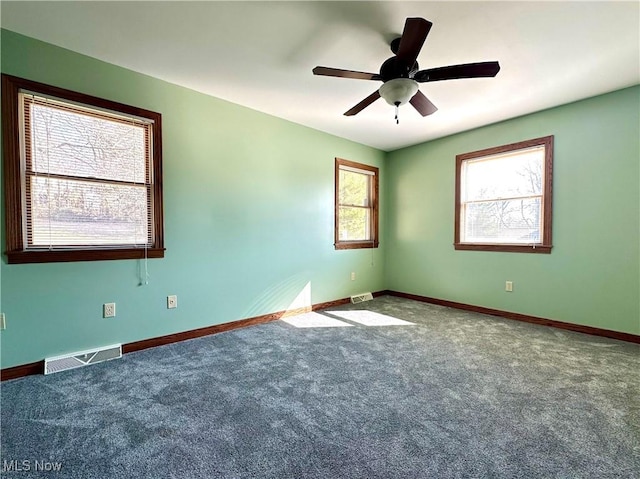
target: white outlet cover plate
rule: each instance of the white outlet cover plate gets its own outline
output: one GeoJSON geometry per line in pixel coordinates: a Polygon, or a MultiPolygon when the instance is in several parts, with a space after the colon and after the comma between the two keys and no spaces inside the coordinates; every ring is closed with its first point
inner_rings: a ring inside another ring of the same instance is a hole
{"type": "Polygon", "coordinates": [[[105,303],[103,306],[103,317],[106,318],[115,317],[116,315],[116,304],[114,303],[105,303]]]}
{"type": "Polygon", "coordinates": [[[168,309],[172,309],[177,308],[177,296],[175,295],[169,295],[171,296],[167,296],[167,307],[168,309]]]}

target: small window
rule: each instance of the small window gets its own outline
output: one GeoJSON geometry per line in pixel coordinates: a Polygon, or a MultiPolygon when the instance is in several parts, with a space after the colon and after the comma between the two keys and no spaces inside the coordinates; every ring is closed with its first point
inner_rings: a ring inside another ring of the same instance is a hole
{"type": "Polygon", "coordinates": [[[516,252],[550,253],[552,247],[551,234],[553,136],[549,136],[494,148],[458,155],[456,161],[455,249],[516,252]]]}
{"type": "Polygon", "coordinates": [[[8,187],[6,192],[7,254],[9,263],[45,262],[164,257],[163,236],[161,174],[161,118],[160,114],[9,76],[3,75],[3,112],[4,164],[8,187]]]}
{"type": "Polygon", "coordinates": [[[378,168],[342,159],[336,158],[335,163],[335,249],[378,248],[378,168]]]}

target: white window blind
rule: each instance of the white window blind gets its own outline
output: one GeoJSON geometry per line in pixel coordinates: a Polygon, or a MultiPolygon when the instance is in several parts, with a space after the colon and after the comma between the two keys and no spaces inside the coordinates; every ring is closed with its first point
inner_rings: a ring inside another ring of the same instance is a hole
{"type": "Polygon", "coordinates": [[[97,248],[104,247],[148,247],[154,243],[153,212],[152,121],[102,110],[27,92],[20,92],[20,119],[23,125],[21,142],[23,173],[23,215],[26,220],[23,225],[26,249],[59,249],[83,247],[97,248]]]}

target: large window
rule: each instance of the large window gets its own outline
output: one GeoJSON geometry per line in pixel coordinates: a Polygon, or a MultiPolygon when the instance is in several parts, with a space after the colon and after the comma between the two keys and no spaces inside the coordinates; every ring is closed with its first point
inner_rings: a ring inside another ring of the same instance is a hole
{"type": "Polygon", "coordinates": [[[342,159],[335,158],[335,249],[373,248],[378,246],[378,168],[342,159]]]}
{"type": "Polygon", "coordinates": [[[2,75],[2,109],[3,121],[7,256],[10,263],[69,261],[162,257],[164,253],[163,242],[161,159],[161,115],[156,113],[14,77],[2,75]]]}
{"type": "Polygon", "coordinates": [[[552,245],[551,234],[553,136],[549,136],[460,155],[456,159],[455,249],[542,253],[550,253],[552,245]]]}

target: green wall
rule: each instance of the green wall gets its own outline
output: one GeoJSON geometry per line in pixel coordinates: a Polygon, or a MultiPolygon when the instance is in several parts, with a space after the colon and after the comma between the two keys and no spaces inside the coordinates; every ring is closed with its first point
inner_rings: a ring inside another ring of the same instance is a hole
{"type": "MultiPolygon", "coordinates": [[[[165,236],[166,258],[149,260],[150,284],[140,287],[140,260],[23,265],[8,265],[3,255],[1,296],[8,327],[1,335],[1,368],[42,360],[49,356],[118,342],[125,343],[287,309],[301,291],[310,292],[311,303],[330,301],[364,291],[383,290],[383,249],[336,251],[333,246],[334,156],[378,166],[381,170],[381,195],[386,195],[383,152],[370,148],[74,53],[3,29],[1,66],[2,72],[157,111],[163,114],[165,236]],[[117,303],[117,318],[103,320],[101,308],[104,302],[117,303]],[[166,310],[166,295],[178,294],[178,309],[166,310]],[[350,281],[350,272],[356,272],[356,281],[350,281]]],[[[384,233],[385,211],[381,211],[381,229],[384,233]]]]}
{"type": "Polygon", "coordinates": [[[640,87],[634,87],[392,152],[387,158],[388,201],[386,283],[388,289],[640,335],[640,119],[640,87]],[[455,251],[453,247],[455,155],[547,135],[555,135],[553,189],[553,249],[551,255],[468,251],[455,251]],[[504,291],[506,279],[514,282],[514,290],[511,294],[504,291]]]}
{"type": "Polygon", "coordinates": [[[166,257],[149,261],[150,284],[140,286],[141,260],[24,265],[0,264],[0,299],[9,327],[0,334],[1,368],[38,361],[45,357],[117,342],[125,343],[287,309],[303,291],[314,305],[364,291],[395,290],[640,335],[640,87],[635,87],[385,154],[385,153],[3,30],[0,42],[2,72],[157,111],[163,114],[165,233],[166,257]],[[452,248],[455,154],[551,134],[555,135],[553,238],[554,248],[551,255],[456,251],[452,248]],[[378,166],[381,174],[381,247],[376,250],[333,250],[333,172],[335,156],[378,166]],[[102,319],[100,309],[105,302],[117,302],[117,318],[102,319]],[[179,309],[166,310],[166,295],[178,294],[179,309]],[[514,281],[514,292],[504,293],[504,280],[514,281]],[[357,281],[350,281],[350,272],[356,272],[357,281]]]}

